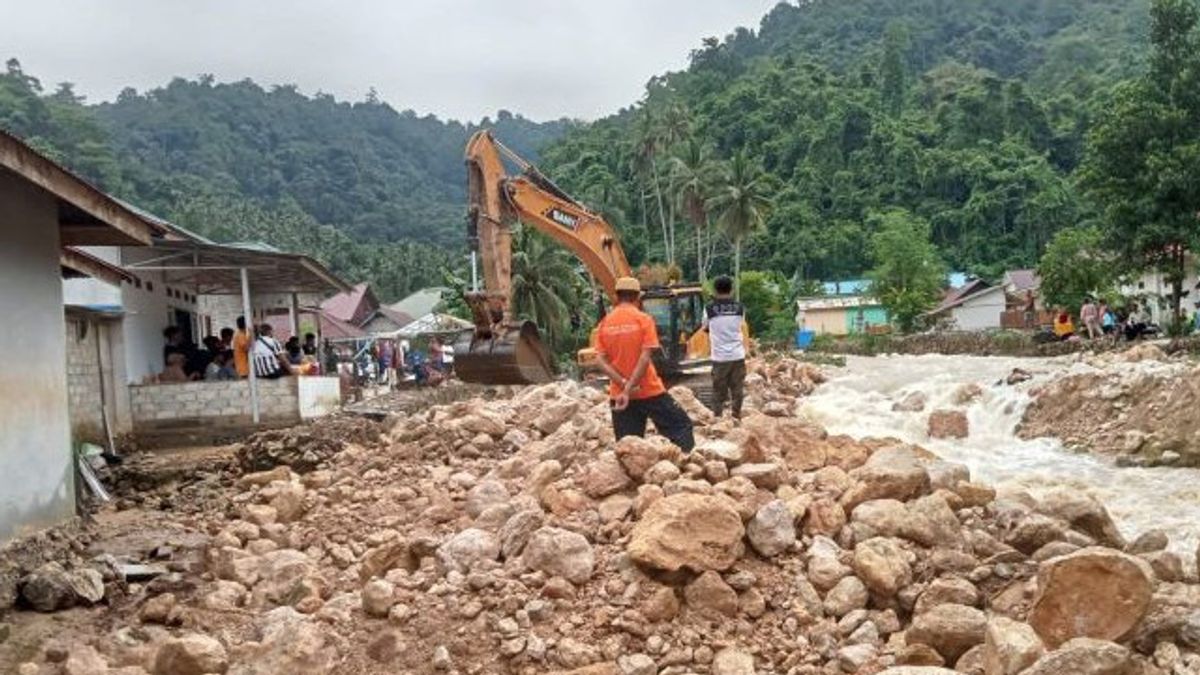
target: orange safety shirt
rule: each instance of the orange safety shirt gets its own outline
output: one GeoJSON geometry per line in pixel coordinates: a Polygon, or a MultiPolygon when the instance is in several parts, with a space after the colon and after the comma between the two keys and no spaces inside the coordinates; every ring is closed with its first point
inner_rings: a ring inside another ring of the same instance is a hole
{"type": "MultiPolygon", "coordinates": [[[[642,352],[647,349],[658,348],[660,345],[655,324],[651,317],[629,303],[617,305],[598,325],[597,346],[598,353],[606,358],[618,372],[627,378],[632,374],[642,352]]],[[[652,362],[647,367],[642,377],[630,394],[631,399],[647,399],[663,394],[666,389],[652,362]]],[[[611,382],[609,389],[611,397],[619,396],[623,389],[615,382],[611,382]]]]}
{"type": "Polygon", "coordinates": [[[249,351],[251,344],[251,339],[248,331],[237,331],[232,341],[232,349],[234,356],[235,368],[238,376],[244,378],[249,376],[249,351]]]}

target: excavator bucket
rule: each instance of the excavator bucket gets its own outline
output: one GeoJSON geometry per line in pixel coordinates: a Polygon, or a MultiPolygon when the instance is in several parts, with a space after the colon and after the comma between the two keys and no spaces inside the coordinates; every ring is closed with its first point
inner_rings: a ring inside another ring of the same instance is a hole
{"type": "Polygon", "coordinates": [[[541,339],[539,332],[533,323],[525,322],[488,337],[477,337],[474,329],[463,331],[454,345],[455,372],[459,379],[467,382],[496,385],[533,384],[548,382],[554,378],[555,372],[552,355],[541,339]]]}

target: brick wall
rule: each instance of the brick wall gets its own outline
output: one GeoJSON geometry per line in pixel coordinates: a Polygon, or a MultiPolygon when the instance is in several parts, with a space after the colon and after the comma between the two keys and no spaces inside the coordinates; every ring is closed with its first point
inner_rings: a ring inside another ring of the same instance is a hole
{"type": "MultiPolygon", "coordinates": [[[[171,384],[130,385],[134,432],[160,431],[173,428],[206,427],[239,428],[252,424],[252,414],[247,380],[227,382],[202,382],[171,384]]],[[[296,423],[300,421],[296,378],[284,378],[276,380],[262,380],[258,381],[261,421],[272,424],[296,423]]]]}
{"type": "Polygon", "coordinates": [[[85,441],[96,443],[103,442],[104,437],[103,428],[101,382],[101,370],[98,358],[99,325],[81,318],[68,318],[66,323],[67,384],[70,421],[73,441],[79,442],[85,441]]]}

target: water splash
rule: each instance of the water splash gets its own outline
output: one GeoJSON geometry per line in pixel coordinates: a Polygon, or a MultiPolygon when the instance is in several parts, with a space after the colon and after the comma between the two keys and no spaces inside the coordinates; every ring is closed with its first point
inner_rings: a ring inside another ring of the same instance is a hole
{"type": "Polygon", "coordinates": [[[1173,468],[1116,468],[1109,459],[1070,452],[1055,438],[1024,440],[1014,434],[1030,398],[1030,390],[1064,374],[1093,371],[1094,367],[1075,357],[1036,359],[928,355],[918,356],[850,357],[844,369],[830,369],[831,380],[801,402],[801,412],[833,433],[857,437],[893,437],[925,447],[946,459],[968,465],[973,478],[1001,489],[1021,489],[1038,496],[1053,488],[1065,487],[1089,492],[1105,503],[1125,536],[1132,538],[1151,528],[1162,528],[1171,535],[1171,549],[1190,558],[1200,537],[1200,470],[1173,468]],[[929,412],[941,408],[963,408],[969,420],[970,436],[964,440],[929,439],[926,431],[929,412]],[[928,403],[922,412],[893,411],[892,405],[914,391],[926,395],[928,403]],[[953,404],[958,388],[971,383],[979,385],[983,395],[962,407],[953,404]],[[1032,372],[1035,379],[1012,387],[1002,380],[1016,367],[1032,372]]]}

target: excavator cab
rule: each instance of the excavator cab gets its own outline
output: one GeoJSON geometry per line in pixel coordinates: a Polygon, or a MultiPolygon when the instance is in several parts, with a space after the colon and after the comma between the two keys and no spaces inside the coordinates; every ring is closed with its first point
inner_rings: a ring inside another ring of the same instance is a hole
{"type": "Polygon", "coordinates": [[[696,354],[691,351],[692,340],[702,326],[704,307],[702,289],[698,286],[668,286],[648,289],[643,296],[642,309],[654,319],[662,348],[655,356],[655,366],[659,373],[670,382],[675,375],[691,366],[701,364],[693,363],[707,358],[707,354],[696,354]]]}

